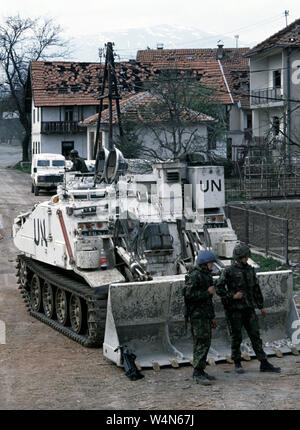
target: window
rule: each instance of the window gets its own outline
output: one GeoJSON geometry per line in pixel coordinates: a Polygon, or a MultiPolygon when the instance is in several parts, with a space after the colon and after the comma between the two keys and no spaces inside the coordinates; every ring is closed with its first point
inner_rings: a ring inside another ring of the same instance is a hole
{"type": "Polygon", "coordinates": [[[37,166],[42,167],[49,167],[50,165],[50,161],[48,160],[38,160],[37,165],[37,166]]]}
{"type": "Polygon", "coordinates": [[[35,123],[35,110],[33,107],[33,123],[35,123]]]}
{"type": "Polygon", "coordinates": [[[216,149],[216,136],[214,128],[208,127],[207,135],[208,141],[208,150],[211,150],[216,149]]]}
{"type": "Polygon", "coordinates": [[[39,112],[40,108],[38,106],[37,111],[37,122],[39,122],[39,112]]]}
{"type": "Polygon", "coordinates": [[[53,160],[52,162],[52,166],[58,167],[62,167],[65,166],[65,161],[63,160],[53,160]]]}
{"type": "Polygon", "coordinates": [[[65,110],[65,121],[71,121],[69,122],[73,121],[73,107],[66,107],[65,110]]]}
{"type": "Polygon", "coordinates": [[[273,87],[276,88],[281,88],[281,71],[279,70],[277,70],[273,72],[273,87]]]}
{"type": "Polygon", "coordinates": [[[250,129],[252,128],[252,114],[247,114],[247,120],[246,118],[247,123],[247,127],[245,128],[250,129]]]}
{"type": "Polygon", "coordinates": [[[232,157],[232,138],[227,138],[227,159],[230,159],[231,161],[232,157]]]}
{"type": "Polygon", "coordinates": [[[280,131],[280,118],[276,116],[275,115],[272,119],[272,129],[275,136],[279,135],[280,131]]]}

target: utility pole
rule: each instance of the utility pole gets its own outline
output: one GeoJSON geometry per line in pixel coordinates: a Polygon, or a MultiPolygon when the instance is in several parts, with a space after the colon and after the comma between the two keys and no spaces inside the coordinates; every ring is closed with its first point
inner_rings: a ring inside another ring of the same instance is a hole
{"type": "Polygon", "coordinates": [[[287,18],[289,15],[289,11],[288,10],[285,10],[284,14],[285,13],[286,27],[288,26],[288,22],[287,18]]]}
{"type": "Polygon", "coordinates": [[[118,91],[118,85],[115,70],[114,56],[113,49],[113,43],[109,41],[106,45],[106,49],[105,62],[104,73],[101,92],[100,95],[99,112],[97,122],[96,137],[94,149],[94,157],[96,160],[100,149],[99,146],[99,140],[101,117],[103,106],[103,100],[108,97],[109,103],[109,146],[108,150],[112,150],[114,146],[113,141],[113,132],[112,128],[113,116],[113,100],[115,100],[121,143],[123,139],[123,131],[121,121],[119,100],[121,98],[118,91]],[[108,92],[105,94],[106,85],[108,92]]]}

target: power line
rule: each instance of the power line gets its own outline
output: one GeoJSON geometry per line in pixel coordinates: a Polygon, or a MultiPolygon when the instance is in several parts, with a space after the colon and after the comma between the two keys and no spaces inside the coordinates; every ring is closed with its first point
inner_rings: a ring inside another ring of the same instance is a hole
{"type": "MultiPolygon", "coordinates": [[[[267,23],[272,23],[276,21],[279,21],[284,15],[285,14],[281,13],[269,18],[249,25],[247,26],[237,28],[225,33],[219,34],[214,35],[202,38],[192,39],[194,40],[187,41],[180,43],[176,43],[177,46],[183,46],[189,44],[191,44],[198,41],[205,41],[214,39],[219,38],[223,36],[229,35],[238,31],[242,31],[246,29],[253,28],[260,26],[267,23]]],[[[131,48],[121,48],[117,50],[120,51],[128,51],[130,56],[134,51],[136,56],[136,51],[141,50],[141,48],[139,47],[133,47],[131,48]]],[[[174,48],[169,48],[172,49],[176,49],[174,48]]],[[[256,44],[257,42],[253,43],[256,44]]]]}
{"type": "MultiPolygon", "coordinates": [[[[285,14],[281,13],[267,19],[251,24],[247,26],[237,28],[225,33],[208,36],[203,38],[199,38],[179,43],[176,43],[177,46],[185,46],[185,45],[194,43],[198,41],[200,42],[205,41],[216,39],[225,36],[229,35],[233,33],[233,34],[239,31],[240,32],[246,29],[253,28],[260,26],[267,23],[271,23],[281,20],[284,15],[285,14]]],[[[129,51],[131,55],[132,51],[136,51],[141,50],[140,46],[135,48],[133,47],[129,49],[121,48],[117,50],[120,51],[129,51]]],[[[175,49],[173,48],[168,48],[171,49],[175,49]]],[[[257,43],[256,41],[254,44],[257,43]]]]}
{"type": "Polygon", "coordinates": [[[201,38],[192,40],[193,41],[185,42],[178,45],[185,45],[189,43],[192,43],[198,41],[210,40],[216,38],[220,36],[224,36],[244,30],[252,27],[253,28],[261,25],[265,23],[272,23],[276,21],[279,21],[279,19],[282,19],[283,15],[282,13],[266,20],[261,21],[251,25],[245,26],[247,27],[242,27],[231,30],[230,32],[219,34],[205,38],[201,38]]]}

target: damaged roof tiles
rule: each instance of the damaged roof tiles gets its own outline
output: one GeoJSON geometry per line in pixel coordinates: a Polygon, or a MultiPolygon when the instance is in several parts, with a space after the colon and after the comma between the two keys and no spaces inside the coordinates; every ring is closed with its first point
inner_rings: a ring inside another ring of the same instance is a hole
{"type": "Polygon", "coordinates": [[[137,61],[149,67],[155,67],[159,69],[192,69],[202,71],[201,83],[217,90],[216,94],[220,102],[227,104],[232,104],[232,98],[234,102],[240,101],[242,106],[248,108],[249,106],[249,80],[250,82],[248,60],[244,56],[249,52],[249,48],[221,48],[212,49],[173,49],[141,50],[137,52],[137,61]],[[217,54],[222,54],[218,61],[217,54]]]}
{"type": "MultiPolygon", "coordinates": [[[[126,62],[116,63],[115,67],[120,92],[138,92],[145,91],[145,81],[155,80],[162,70],[177,70],[182,73],[189,71],[189,75],[196,78],[201,84],[215,90],[215,99],[224,104],[231,104],[240,101],[243,107],[249,107],[249,73],[248,60],[242,56],[249,52],[248,48],[232,49],[225,48],[223,52],[223,58],[219,61],[217,57],[217,49],[195,49],[151,50],[137,51],[137,61],[133,60],[126,62]]],[[[35,106],[55,106],[94,105],[98,104],[102,86],[104,66],[97,63],[67,62],[47,62],[40,61],[31,63],[30,72],[33,96],[35,106]]]]}
{"type": "Polygon", "coordinates": [[[101,70],[101,66],[97,63],[54,62],[45,62],[39,61],[37,62],[32,62],[30,67],[31,79],[34,102],[36,107],[41,106],[88,105],[95,105],[99,103],[100,82],[99,78],[101,70]]]}

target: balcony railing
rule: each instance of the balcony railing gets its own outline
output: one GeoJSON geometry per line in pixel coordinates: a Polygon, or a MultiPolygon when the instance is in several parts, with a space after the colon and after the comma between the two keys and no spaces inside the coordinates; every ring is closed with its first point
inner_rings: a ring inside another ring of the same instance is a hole
{"type": "Polygon", "coordinates": [[[267,89],[263,89],[255,90],[251,91],[251,105],[254,105],[269,104],[281,102],[283,101],[282,90],[281,88],[265,88],[267,89]]]}
{"type": "Polygon", "coordinates": [[[78,122],[70,121],[52,121],[48,122],[42,122],[41,125],[41,133],[46,134],[71,134],[82,133],[86,133],[86,129],[78,125],[78,122]]]}

